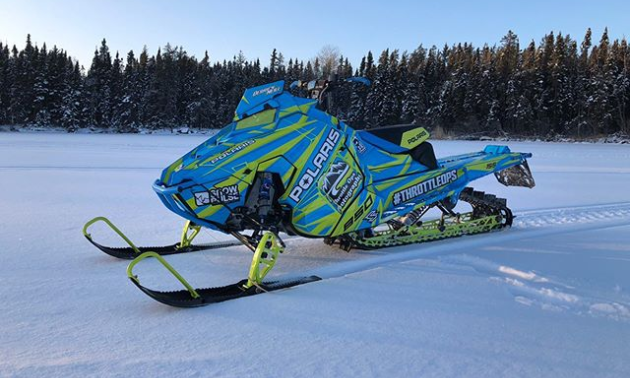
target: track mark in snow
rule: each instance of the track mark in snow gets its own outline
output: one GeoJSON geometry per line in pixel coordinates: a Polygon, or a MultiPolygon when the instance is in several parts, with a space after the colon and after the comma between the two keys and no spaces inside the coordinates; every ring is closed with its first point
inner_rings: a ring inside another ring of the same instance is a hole
{"type": "Polygon", "coordinates": [[[510,267],[498,264],[494,262],[477,257],[463,254],[465,255],[458,255],[446,256],[439,258],[440,261],[452,264],[469,266],[480,272],[489,273],[499,272],[505,276],[523,279],[524,281],[539,282],[550,282],[547,278],[542,277],[533,272],[526,272],[510,267]]]}
{"type": "Polygon", "coordinates": [[[537,306],[544,310],[557,312],[566,311],[594,316],[602,316],[617,320],[630,321],[630,306],[614,302],[607,303],[580,293],[574,288],[559,282],[555,282],[534,272],[525,272],[512,267],[498,264],[492,261],[465,254],[461,255],[445,256],[438,259],[442,262],[451,264],[467,266],[482,274],[488,275],[490,281],[506,286],[508,291],[514,298],[516,302],[526,306],[537,306]]]}
{"type": "Polygon", "coordinates": [[[556,225],[579,224],[607,221],[626,218],[630,218],[630,202],[624,202],[611,204],[561,208],[536,210],[517,212],[513,227],[520,229],[527,228],[545,227],[556,225]]]}

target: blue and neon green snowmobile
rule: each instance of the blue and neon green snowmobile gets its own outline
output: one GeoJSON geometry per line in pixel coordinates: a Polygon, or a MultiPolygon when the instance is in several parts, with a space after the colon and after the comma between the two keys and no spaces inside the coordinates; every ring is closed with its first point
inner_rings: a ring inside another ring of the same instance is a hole
{"type": "Polygon", "coordinates": [[[428,140],[429,132],[418,125],[398,125],[358,131],[324,111],[334,82],[295,83],[291,86],[306,90],[309,95],[305,98],[294,96],[280,81],[246,90],[236,109],[233,121],[212,137],[168,166],[152,187],[167,208],[187,220],[180,243],[163,247],[137,247],[105,217],[96,218],[86,224],[83,234],[98,248],[116,257],[134,259],[128,267],[128,277],[144,292],[160,302],[181,307],[193,307],[301,284],[320,279],[313,276],[285,282],[268,282],[263,280],[285,247],[279,233],[322,239],[329,244],[339,244],[344,250],[380,248],[492,231],[511,225],[513,216],[505,200],[467,187],[471,181],[493,173],[503,185],[533,187],[534,181],[526,160],[532,154],[511,152],[507,146],[487,146],[483,151],[437,159],[428,140]],[[220,247],[232,244],[196,245],[191,242],[203,227],[231,235],[254,252],[248,278],[235,284],[217,288],[195,289],[164,259],[163,255],[220,247]],[[147,257],[157,258],[185,287],[185,291],[161,292],[143,287],[132,268],[147,257]],[[107,222],[129,245],[128,249],[107,247],[95,242],[87,231],[89,225],[99,221],[107,222]],[[455,205],[461,201],[468,203],[473,210],[465,213],[455,212],[455,205]],[[431,209],[438,209],[442,217],[427,221],[421,218],[431,209]]]}

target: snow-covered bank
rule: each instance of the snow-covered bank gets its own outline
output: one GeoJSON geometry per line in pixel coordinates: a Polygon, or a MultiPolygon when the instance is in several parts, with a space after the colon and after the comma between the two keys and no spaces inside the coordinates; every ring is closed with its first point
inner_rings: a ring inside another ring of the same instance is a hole
{"type": "MultiPolygon", "coordinates": [[[[518,136],[490,137],[482,134],[476,135],[465,134],[444,136],[443,140],[454,141],[475,141],[500,143],[515,142],[542,142],[565,143],[599,143],[622,144],[630,144],[630,136],[620,133],[615,134],[580,138],[561,136],[536,137],[518,136]]],[[[214,135],[220,129],[199,129],[182,126],[182,127],[158,129],[141,128],[133,133],[122,133],[114,128],[104,129],[92,127],[86,128],[80,128],[69,134],[111,134],[118,135],[122,134],[163,135],[171,135],[194,134],[208,136],[214,135]]],[[[17,126],[0,125],[0,132],[39,133],[48,133],[63,134],[70,133],[63,127],[17,126]]]]}
{"type": "MultiPolygon", "coordinates": [[[[97,215],[107,215],[140,244],[164,244],[176,241],[182,221],[163,207],[150,188],[161,169],[204,140],[207,136],[129,135],[83,135],[32,133],[0,133],[0,241],[3,271],[0,275],[0,376],[39,377],[108,376],[170,376],[281,377],[308,376],[459,377],[518,376],[573,377],[625,377],[630,375],[630,193],[630,147],[625,145],[510,142],[511,150],[534,153],[530,165],[538,185],[533,190],[501,187],[491,176],[474,183],[475,187],[507,198],[517,217],[513,228],[502,232],[384,250],[344,252],[315,240],[291,239],[273,274],[279,277],[309,271],[327,279],[297,288],[192,310],[179,310],[160,305],[139,292],[125,277],[126,262],[107,257],[86,242],[80,232],[84,222],[97,215]]],[[[235,247],[167,258],[196,286],[204,287],[233,282],[245,276],[251,255],[245,248],[235,247]]],[[[157,265],[147,261],[136,270],[148,285],[179,288],[157,265]]],[[[486,142],[437,141],[434,145],[438,157],[483,149],[486,142]]],[[[119,242],[106,229],[94,227],[93,234],[105,243],[119,242]]],[[[223,235],[205,232],[204,240],[223,239],[223,235]]]]}
{"type": "Polygon", "coordinates": [[[73,131],[69,131],[65,128],[52,126],[22,126],[0,125],[0,132],[23,133],[38,133],[61,134],[111,134],[118,135],[122,134],[161,135],[176,135],[187,134],[212,135],[216,133],[219,129],[203,129],[191,128],[184,126],[180,127],[157,129],[141,128],[132,132],[122,132],[114,128],[101,128],[91,127],[79,128],[73,131]]]}

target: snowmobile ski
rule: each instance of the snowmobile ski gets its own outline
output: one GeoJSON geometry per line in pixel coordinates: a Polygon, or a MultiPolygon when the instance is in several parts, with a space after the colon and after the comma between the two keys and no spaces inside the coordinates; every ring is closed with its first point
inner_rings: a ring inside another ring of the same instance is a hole
{"type": "Polygon", "coordinates": [[[266,232],[260,239],[254,253],[248,278],[233,284],[219,287],[195,289],[160,255],[154,252],[145,252],[133,260],[128,266],[127,274],[131,281],[143,292],[155,300],[164,304],[177,307],[197,307],[258,294],[274,291],[321,280],[321,277],[314,276],[272,281],[264,281],[265,277],[274,266],[278,256],[284,249],[284,244],[278,236],[271,232],[266,232]],[[161,291],[150,289],[142,285],[137,275],[133,274],[133,269],[138,263],[147,258],[155,258],[184,286],[186,290],[172,291],[161,291]]]}
{"type": "Polygon", "coordinates": [[[246,279],[234,284],[220,287],[199,289],[190,289],[166,292],[153,290],[147,288],[141,285],[138,280],[132,278],[131,281],[143,292],[153,299],[159,302],[170,306],[183,308],[200,307],[212,304],[274,291],[290,288],[296,286],[321,280],[321,278],[316,276],[310,276],[308,277],[283,281],[276,281],[264,282],[258,285],[247,288],[246,285],[248,280],[246,279]]]}
{"type": "Polygon", "coordinates": [[[108,219],[104,217],[96,217],[86,223],[83,229],[83,234],[89,242],[103,252],[116,258],[131,260],[145,252],[151,251],[161,255],[165,255],[178,254],[197,251],[221,248],[242,245],[237,241],[232,241],[220,242],[209,244],[201,244],[193,245],[192,241],[199,232],[201,227],[193,225],[189,220],[185,224],[180,242],[164,246],[153,246],[149,247],[143,246],[137,246],[117,227],[108,219]],[[90,233],[88,233],[88,227],[97,222],[102,222],[107,225],[127,243],[130,247],[114,247],[106,246],[94,241],[90,233]]]}

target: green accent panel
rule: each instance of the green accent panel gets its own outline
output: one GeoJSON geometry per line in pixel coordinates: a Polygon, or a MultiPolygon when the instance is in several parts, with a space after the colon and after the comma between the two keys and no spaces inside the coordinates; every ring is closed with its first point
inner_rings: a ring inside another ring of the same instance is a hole
{"type": "MultiPolygon", "coordinates": [[[[199,206],[197,206],[194,196],[194,194],[192,197],[186,200],[187,205],[194,211],[196,212],[196,211],[199,206]]],[[[183,196],[182,197],[183,199],[183,196]]]]}
{"type": "Polygon", "coordinates": [[[240,130],[252,127],[259,126],[271,123],[274,121],[276,113],[276,109],[270,109],[259,113],[254,114],[242,120],[238,121],[236,126],[236,130],[240,130]]]}
{"type": "Polygon", "coordinates": [[[171,174],[175,171],[182,165],[183,161],[183,157],[181,158],[180,158],[168,167],[162,178],[162,182],[167,183],[170,178],[171,174]]]}
{"type": "Polygon", "coordinates": [[[155,252],[149,251],[140,255],[133,260],[129,265],[127,269],[127,273],[128,277],[134,281],[139,284],[140,282],[137,276],[133,274],[133,268],[141,261],[145,259],[150,257],[155,258],[185,287],[189,292],[193,298],[199,298],[200,296],[194,288],[161,256],[155,252]]]}
{"type": "Polygon", "coordinates": [[[289,107],[281,110],[280,116],[281,118],[296,112],[300,111],[300,108],[296,105],[289,107]]]}
{"type": "Polygon", "coordinates": [[[401,147],[411,149],[417,146],[427,140],[430,136],[427,130],[422,127],[418,127],[407,131],[403,133],[401,141],[401,147]]]}
{"type": "Polygon", "coordinates": [[[316,104],[317,101],[313,101],[312,103],[300,105],[299,107],[302,113],[307,114],[313,105],[316,104]]]}

